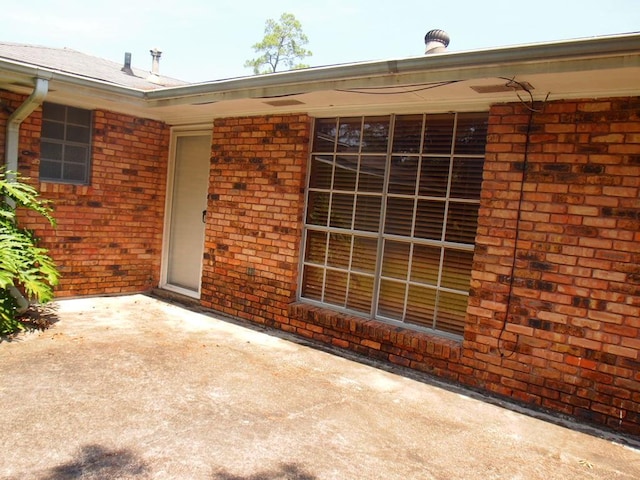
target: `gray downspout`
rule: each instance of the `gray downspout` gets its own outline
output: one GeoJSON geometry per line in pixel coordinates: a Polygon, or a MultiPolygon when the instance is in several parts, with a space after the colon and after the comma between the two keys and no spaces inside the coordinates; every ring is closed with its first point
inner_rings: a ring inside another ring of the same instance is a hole
{"type": "Polygon", "coordinates": [[[6,133],[5,158],[6,170],[10,176],[6,177],[10,180],[15,180],[15,173],[18,169],[19,132],[21,123],[36,109],[41,105],[48,92],[48,79],[39,77],[34,80],[36,80],[35,89],[31,94],[11,115],[7,120],[6,133]]]}
{"type": "MultiPolygon", "coordinates": [[[[36,79],[35,89],[31,94],[10,116],[7,121],[6,132],[5,158],[6,172],[6,177],[8,181],[15,181],[18,167],[19,133],[21,123],[36,109],[41,105],[48,92],[49,79],[37,77],[36,79]]],[[[11,285],[8,289],[12,297],[16,300],[17,306],[17,313],[22,314],[28,309],[29,303],[15,286],[11,285]]],[[[10,206],[16,207],[11,201],[10,206]]]]}

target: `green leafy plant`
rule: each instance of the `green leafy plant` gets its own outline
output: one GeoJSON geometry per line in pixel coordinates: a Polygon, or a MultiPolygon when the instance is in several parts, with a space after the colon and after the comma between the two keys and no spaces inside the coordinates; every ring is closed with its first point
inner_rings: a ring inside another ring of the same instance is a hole
{"type": "Polygon", "coordinates": [[[20,207],[36,212],[46,218],[51,225],[56,226],[49,203],[39,198],[38,192],[31,186],[20,181],[14,174],[15,180],[7,177],[6,173],[0,170],[0,334],[8,334],[24,328],[19,318],[22,294],[29,300],[45,303],[53,298],[53,287],[58,284],[59,274],[53,260],[49,257],[47,249],[38,246],[38,240],[31,230],[20,227],[16,215],[16,209],[20,207]]]}

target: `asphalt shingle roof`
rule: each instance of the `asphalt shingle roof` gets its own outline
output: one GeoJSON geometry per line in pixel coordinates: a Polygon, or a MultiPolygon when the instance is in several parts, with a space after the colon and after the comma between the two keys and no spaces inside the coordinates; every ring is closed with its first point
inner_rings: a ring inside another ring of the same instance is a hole
{"type": "Polygon", "coordinates": [[[0,41],[0,58],[34,65],[57,71],[108,82],[113,84],[145,90],[151,90],[171,86],[187,85],[187,82],[160,75],[155,77],[154,82],[149,79],[151,72],[131,67],[133,75],[123,71],[123,63],[119,63],[86,54],[79,51],[67,48],[57,48],[0,41]]]}

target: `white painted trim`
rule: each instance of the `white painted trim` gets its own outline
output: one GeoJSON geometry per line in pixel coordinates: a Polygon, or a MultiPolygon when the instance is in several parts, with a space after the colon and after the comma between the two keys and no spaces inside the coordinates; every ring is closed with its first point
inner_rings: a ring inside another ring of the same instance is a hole
{"type": "Polygon", "coordinates": [[[198,135],[211,135],[213,127],[213,122],[208,123],[188,124],[183,125],[175,126],[171,126],[172,140],[175,134],[184,134],[184,136],[188,136],[189,134],[198,135]]]}
{"type": "Polygon", "coordinates": [[[162,285],[162,289],[185,296],[199,300],[200,298],[200,289],[196,292],[191,290],[168,284],[162,285]]]}
{"type": "MultiPolygon", "coordinates": [[[[199,299],[201,294],[201,286],[203,265],[201,261],[199,276],[200,280],[197,292],[177,286],[169,284],[167,279],[168,271],[170,230],[172,215],[173,193],[173,186],[175,178],[175,174],[177,143],[178,137],[199,136],[207,136],[211,137],[212,131],[212,124],[199,124],[195,125],[176,127],[172,127],[170,140],[165,200],[165,209],[163,231],[162,254],[160,282],[159,288],[161,288],[194,298],[199,299]]],[[[202,248],[204,254],[204,237],[202,248]]]]}

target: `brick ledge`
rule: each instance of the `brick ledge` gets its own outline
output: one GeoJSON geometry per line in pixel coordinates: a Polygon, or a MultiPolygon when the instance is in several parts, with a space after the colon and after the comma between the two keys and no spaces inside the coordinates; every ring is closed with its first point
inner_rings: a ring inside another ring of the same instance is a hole
{"type": "Polygon", "coordinates": [[[449,377],[457,376],[451,369],[452,364],[458,364],[461,356],[462,342],[373,320],[367,319],[296,301],[288,306],[288,312],[290,319],[290,330],[300,335],[396,364],[449,377]]]}

